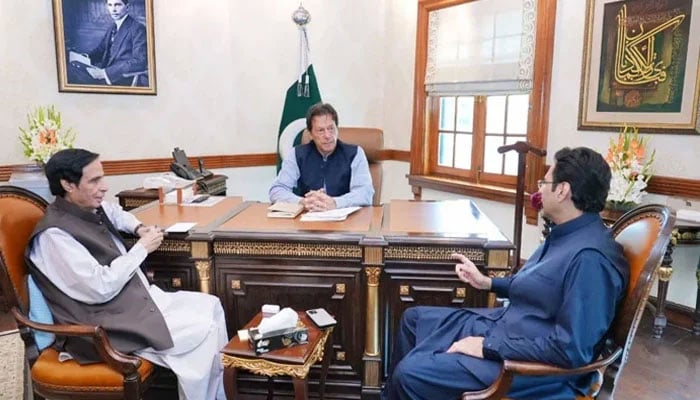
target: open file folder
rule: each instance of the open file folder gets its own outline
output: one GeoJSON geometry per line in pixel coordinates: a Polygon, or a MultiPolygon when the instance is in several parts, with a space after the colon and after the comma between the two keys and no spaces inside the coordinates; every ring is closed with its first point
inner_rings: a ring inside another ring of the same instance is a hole
{"type": "Polygon", "coordinates": [[[308,212],[301,216],[300,220],[305,222],[316,221],[343,221],[347,219],[347,216],[353,213],[362,207],[345,207],[347,208],[342,208],[319,212],[308,212]]]}

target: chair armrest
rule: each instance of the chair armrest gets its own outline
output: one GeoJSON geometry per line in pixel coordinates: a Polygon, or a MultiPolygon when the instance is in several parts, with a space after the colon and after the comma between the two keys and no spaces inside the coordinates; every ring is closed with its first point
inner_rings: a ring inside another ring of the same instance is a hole
{"type": "Polygon", "coordinates": [[[102,360],[115,370],[124,375],[136,373],[141,364],[141,359],[135,356],[131,356],[120,352],[112,346],[104,329],[100,326],[80,325],[48,324],[37,323],[30,320],[16,307],[12,307],[11,311],[15,319],[20,327],[24,326],[36,330],[53,333],[62,336],[87,337],[92,337],[96,349],[102,360]]]}
{"type": "Polygon", "coordinates": [[[606,368],[620,357],[623,351],[622,347],[618,347],[608,356],[593,363],[578,368],[568,369],[541,363],[532,362],[504,360],[502,371],[492,385],[480,391],[464,393],[461,400],[484,400],[488,399],[499,400],[505,397],[510,388],[515,375],[533,376],[556,375],[577,375],[587,373],[606,368]]]}

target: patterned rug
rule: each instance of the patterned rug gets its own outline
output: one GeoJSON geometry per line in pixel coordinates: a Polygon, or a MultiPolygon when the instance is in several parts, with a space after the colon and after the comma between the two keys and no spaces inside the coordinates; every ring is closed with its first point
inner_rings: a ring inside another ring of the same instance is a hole
{"type": "Polygon", "coordinates": [[[24,346],[17,330],[12,331],[0,332],[0,399],[5,400],[18,400],[23,398],[24,351],[24,346]]]}

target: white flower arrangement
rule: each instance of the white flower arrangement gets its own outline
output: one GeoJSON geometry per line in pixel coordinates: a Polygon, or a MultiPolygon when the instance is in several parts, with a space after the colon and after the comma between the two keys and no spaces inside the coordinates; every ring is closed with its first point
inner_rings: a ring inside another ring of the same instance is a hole
{"type": "Polygon", "coordinates": [[[19,137],[21,143],[23,147],[24,155],[30,159],[40,164],[45,164],[53,154],[63,149],[72,148],[75,140],[75,134],[71,128],[62,131],[61,114],[52,106],[44,107],[39,107],[35,108],[34,112],[27,114],[28,124],[27,129],[19,127],[21,133],[19,137]]]}
{"type": "Polygon", "coordinates": [[[619,134],[616,141],[611,139],[606,159],[610,166],[612,176],[607,200],[612,203],[620,205],[627,204],[639,204],[646,193],[647,182],[652,176],[652,165],[655,155],[655,150],[651,154],[649,159],[645,161],[648,139],[639,136],[637,128],[625,126],[619,134]]]}

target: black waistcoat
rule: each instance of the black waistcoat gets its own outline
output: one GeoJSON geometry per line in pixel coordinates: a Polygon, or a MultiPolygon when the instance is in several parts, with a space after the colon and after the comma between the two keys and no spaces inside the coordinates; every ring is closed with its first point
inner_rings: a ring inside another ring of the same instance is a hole
{"type": "Polygon", "coordinates": [[[338,140],[335,150],[325,160],[313,142],[297,147],[295,151],[296,159],[300,174],[294,193],[300,196],[304,196],[309,190],[318,190],[325,187],[326,192],[329,196],[334,197],[343,195],[350,192],[351,164],[358,151],[356,145],[346,144],[338,140]]]}
{"type": "MultiPolygon", "coordinates": [[[[108,336],[113,347],[124,353],[130,353],[150,346],[157,350],[163,350],[174,346],[164,318],[136,273],[115,297],[105,303],[97,304],[87,304],[73,299],[65,294],[50,281],[31,261],[29,255],[30,245],[27,250],[26,257],[32,276],[46,299],[55,321],[61,324],[76,324],[99,325],[106,329],[108,336]]],[[[60,228],[74,237],[102,265],[108,265],[121,254],[110,235],[110,231],[119,234],[100,207],[97,213],[86,211],[58,196],[55,201],[47,209],[46,214],[36,227],[30,240],[30,244],[38,234],[49,228],[60,228]]],[[[91,339],[78,337],[61,337],[56,340],[55,347],[60,351],[67,351],[80,363],[96,362],[100,360],[91,339]]]]}

